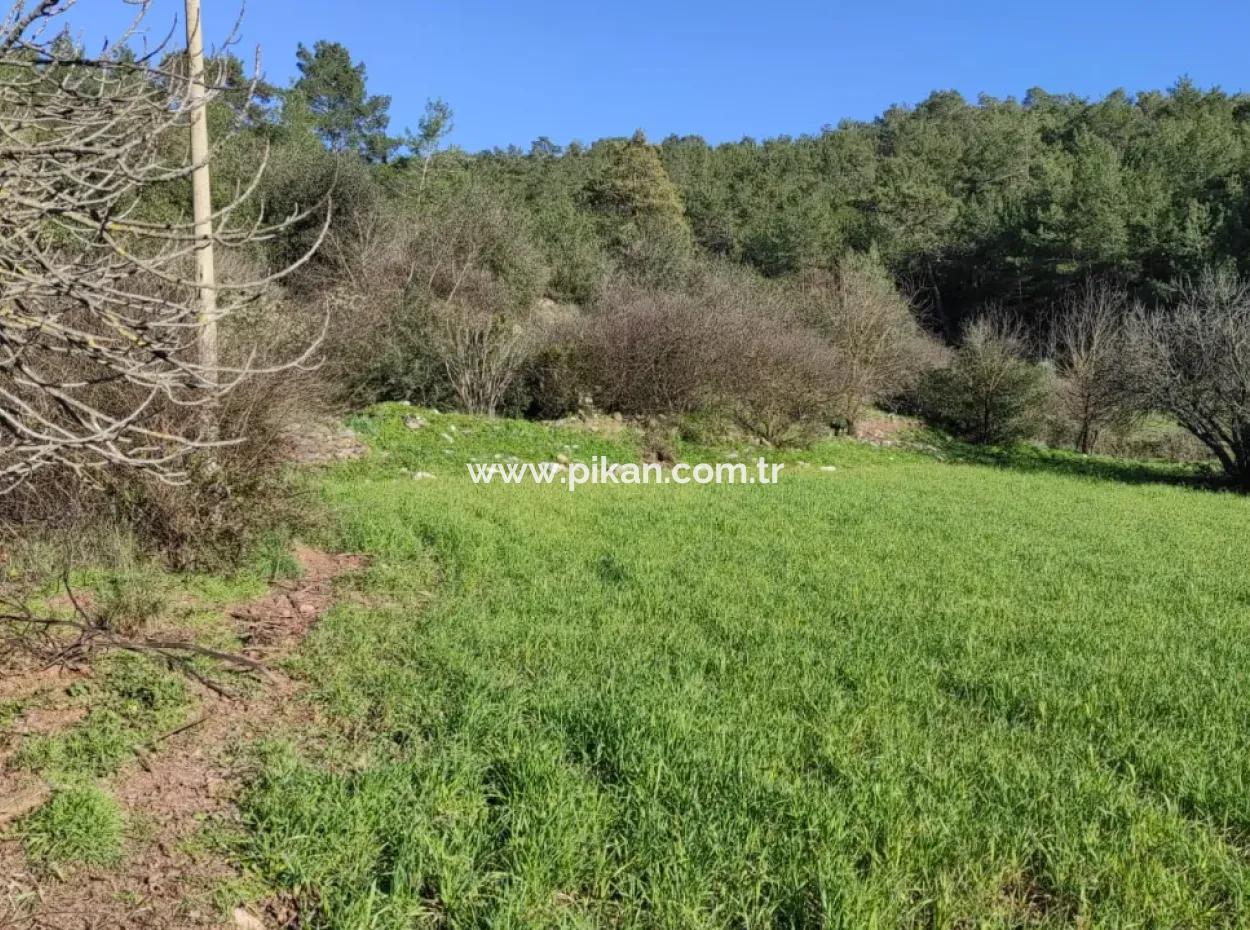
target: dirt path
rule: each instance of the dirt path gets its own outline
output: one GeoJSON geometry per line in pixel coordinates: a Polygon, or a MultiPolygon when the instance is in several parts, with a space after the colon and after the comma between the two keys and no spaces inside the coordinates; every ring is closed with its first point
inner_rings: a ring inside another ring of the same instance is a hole
{"type": "MultiPolygon", "coordinates": [[[[122,864],[108,869],[78,869],[60,876],[40,872],[27,864],[19,842],[0,836],[0,928],[6,930],[174,930],[229,927],[249,929],[289,926],[293,916],[277,901],[262,914],[238,911],[224,922],[212,892],[236,875],[224,856],[199,838],[207,822],[229,823],[236,816],[234,804],[245,773],[237,749],[263,736],[315,723],[311,706],[298,699],[305,687],[275,670],[259,688],[244,698],[228,699],[206,687],[192,684],[196,699],[185,726],[159,739],[114,777],[108,786],[127,814],[131,835],[122,864]]],[[[304,573],[298,580],[277,583],[262,597],[227,610],[249,657],[273,666],[292,651],[333,604],[335,579],[365,567],[362,558],[302,549],[296,553],[304,573]]],[[[5,692],[49,695],[53,700],[38,711],[19,718],[14,729],[19,734],[56,732],[74,724],[73,714],[56,710],[56,698],[83,675],[62,677],[32,671],[6,681],[5,692]]],[[[0,755],[0,828],[39,806],[49,793],[48,786],[28,775],[10,771],[0,755]]]]}

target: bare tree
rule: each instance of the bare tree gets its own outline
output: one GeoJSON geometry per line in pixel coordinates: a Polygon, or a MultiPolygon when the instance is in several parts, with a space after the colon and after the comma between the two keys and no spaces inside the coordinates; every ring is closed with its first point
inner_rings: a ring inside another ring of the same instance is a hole
{"type": "Polygon", "coordinates": [[[907,300],[898,291],[892,282],[866,259],[851,254],[843,262],[836,275],[811,277],[806,281],[801,298],[808,321],[824,334],[837,355],[837,363],[827,375],[836,383],[836,416],[852,429],[867,405],[914,388],[934,353],[907,300]]]}
{"type": "Polygon", "coordinates": [[[1177,285],[1175,303],[1161,311],[1153,312],[1140,308],[1134,313],[1131,326],[1131,346],[1139,363],[1137,375],[1146,400],[1153,408],[1171,415],[1211,451],[1231,479],[1250,487],[1250,284],[1227,272],[1208,272],[1196,280],[1186,280],[1177,285]]]}
{"type": "MultiPolygon", "coordinates": [[[[253,355],[228,364],[202,361],[196,349],[201,333],[254,303],[267,286],[293,268],[246,282],[218,283],[220,302],[210,319],[200,312],[193,258],[205,244],[192,217],[158,218],[149,209],[155,193],[181,189],[199,167],[186,150],[187,128],[194,115],[212,104],[218,92],[195,93],[186,68],[161,66],[162,48],[131,50],[151,0],[127,0],[137,9],[130,30],[98,52],[87,57],[55,27],[75,0],[17,0],[0,23],[0,405],[0,491],[10,490],[43,468],[63,467],[84,478],[105,465],[141,470],[169,483],[183,480],[187,453],[231,440],[206,433],[204,418],[170,416],[170,410],[207,407],[263,367],[253,355]]],[[[212,214],[212,244],[226,253],[250,248],[307,215],[271,222],[249,202],[269,159],[266,150],[255,176],[212,214]]],[[[312,346],[278,368],[304,365],[312,346]]]]}
{"type": "Polygon", "coordinates": [[[1057,399],[1062,416],[1074,429],[1076,446],[1083,454],[1091,453],[1105,429],[1128,425],[1139,406],[1127,365],[1128,354],[1126,324],[1129,308],[1128,295],[1104,282],[1089,281],[1078,291],[1067,298],[1051,333],[1051,353],[1058,374],[1057,399]]]}

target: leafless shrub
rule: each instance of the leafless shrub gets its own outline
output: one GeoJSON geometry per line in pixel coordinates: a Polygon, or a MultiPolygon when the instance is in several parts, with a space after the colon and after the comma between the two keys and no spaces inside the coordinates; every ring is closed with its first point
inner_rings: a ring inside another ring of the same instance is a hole
{"type": "Polygon", "coordinates": [[[689,289],[679,292],[653,291],[618,281],[606,288],[602,302],[586,324],[580,349],[591,395],[602,409],[637,415],[684,414],[716,408],[726,410],[741,427],[767,442],[786,442],[799,438],[830,418],[838,395],[838,359],[835,350],[817,333],[787,312],[785,294],[738,272],[719,268],[702,272],[689,289]]]}
{"type": "Polygon", "coordinates": [[[739,346],[741,357],[734,360],[722,377],[719,393],[728,404],[738,425],[754,436],[772,445],[781,445],[805,440],[838,416],[846,391],[839,375],[841,360],[840,355],[816,333],[798,325],[789,325],[765,318],[750,328],[750,339],[739,346]]]}
{"type": "Polygon", "coordinates": [[[327,238],[316,265],[301,282],[300,291],[317,304],[315,314],[329,319],[321,373],[332,399],[346,408],[358,408],[379,400],[407,400],[438,404],[445,398],[431,395],[431,385],[441,378],[440,367],[428,348],[428,306],[418,299],[420,223],[397,210],[376,202],[357,208],[327,238]]]}
{"type": "Polygon", "coordinates": [[[581,348],[591,396],[601,409],[635,415],[685,413],[697,410],[709,400],[726,362],[726,322],[700,298],[689,294],[649,290],[621,280],[607,286],[593,315],[588,319],[581,348]]]}
{"type": "Polygon", "coordinates": [[[449,403],[475,412],[497,409],[531,343],[525,325],[549,273],[515,213],[484,191],[466,190],[436,199],[373,204],[328,238],[318,272],[323,282],[319,290],[332,320],[326,346],[326,377],[340,399],[351,404],[400,399],[436,404],[449,403]]]}
{"type": "Polygon", "coordinates": [[[433,323],[430,333],[433,349],[442,362],[459,409],[469,412],[494,415],[528,356],[533,338],[525,319],[499,312],[489,306],[475,305],[462,301],[446,301],[433,309],[433,323]]]}
{"type": "MultiPolygon", "coordinates": [[[[308,398],[317,392],[314,373],[284,372],[252,378],[224,397],[217,411],[219,419],[243,439],[222,447],[211,461],[193,461],[179,484],[173,485],[147,473],[120,466],[106,466],[96,470],[89,486],[69,481],[55,469],[42,470],[0,500],[0,543],[26,541],[32,533],[94,535],[104,528],[132,528],[143,549],[176,568],[216,569],[236,566],[254,544],[275,526],[307,524],[307,507],[301,506],[283,476],[290,432],[306,420],[310,406],[308,398]]],[[[174,406],[153,414],[155,423],[169,430],[196,416],[197,411],[174,406]]]]}
{"type": "Polygon", "coordinates": [[[1056,367],[1055,402],[1060,420],[1071,427],[1073,444],[1083,453],[1090,454],[1106,431],[1123,433],[1129,428],[1140,405],[1129,368],[1126,322],[1130,306],[1127,294],[1105,283],[1092,281],[1066,299],[1050,334],[1050,355],[1056,367]]]}
{"type": "Polygon", "coordinates": [[[1130,346],[1137,359],[1137,382],[1148,405],[1173,417],[1211,451],[1231,479],[1250,486],[1250,284],[1227,272],[1209,272],[1197,279],[1177,283],[1173,305],[1157,312],[1139,308],[1133,314],[1130,327],[1130,346]]]}
{"type": "Polygon", "coordinates": [[[911,307],[882,270],[874,266],[867,258],[849,255],[836,274],[811,274],[801,283],[798,294],[803,316],[825,337],[837,355],[837,364],[829,369],[836,382],[836,417],[852,429],[868,404],[892,399],[915,389],[923,373],[933,367],[941,355],[932,339],[925,335],[911,307]]]}

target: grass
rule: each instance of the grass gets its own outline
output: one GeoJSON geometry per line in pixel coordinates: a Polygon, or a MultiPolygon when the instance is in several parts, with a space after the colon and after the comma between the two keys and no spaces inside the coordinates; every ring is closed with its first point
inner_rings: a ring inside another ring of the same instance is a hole
{"type": "Polygon", "coordinates": [[[175,673],[163,668],[153,660],[136,655],[116,654],[102,660],[98,675],[74,688],[73,699],[88,709],[82,721],[66,731],[48,735],[32,735],[21,743],[14,762],[20,767],[60,780],[112,775],[148,743],[184,721],[191,699],[184,681],[175,673]]]}
{"type": "Polygon", "coordinates": [[[999,467],[1015,471],[1063,475],[1132,484],[1167,484],[1217,490],[1225,484],[1213,461],[1187,464],[1158,461],[1140,461],[1104,455],[1088,455],[1066,450],[1024,443],[1009,447],[978,446],[926,431],[917,438],[939,459],[954,462],[999,467]]]}
{"type": "Polygon", "coordinates": [[[97,787],[86,785],[64,788],[55,792],[49,801],[24,821],[20,830],[27,855],[34,863],[53,868],[68,865],[108,866],[116,863],[122,856],[126,824],[120,807],[114,799],[97,787]]]}
{"type": "Polygon", "coordinates": [[[373,556],[362,605],[341,607],[318,627],[298,663],[340,734],[326,750],[270,746],[243,805],[251,837],[242,854],[256,875],[303,900],[310,926],[342,928],[477,927],[886,927],[1235,926],[1250,909],[1249,592],[1245,540],[1250,500],[1177,487],[934,461],[932,457],[834,442],[796,454],[778,487],[583,488],[471,486],[461,463],[495,456],[549,458],[561,450],[627,457],[634,439],[593,437],[533,425],[431,416],[425,430],[404,429],[401,410],[386,409],[360,424],[381,455],[330,473],[324,491],[341,517],[342,545],[373,556]],[[435,472],[436,480],[413,481],[402,469],[435,472]]]}

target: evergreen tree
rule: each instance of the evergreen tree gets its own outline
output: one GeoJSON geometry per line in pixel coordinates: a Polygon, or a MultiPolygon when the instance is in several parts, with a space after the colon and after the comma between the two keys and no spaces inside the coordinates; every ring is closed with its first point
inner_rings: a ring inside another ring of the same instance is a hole
{"type": "Polygon", "coordinates": [[[402,143],[388,136],[390,97],[368,95],[366,66],[353,62],[347,48],[338,42],[318,41],[311,50],[301,44],[297,50],[297,62],[300,74],[292,91],[302,97],[326,146],[336,152],[355,152],[370,163],[385,163],[402,143]]]}
{"type": "Polygon", "coordinates": [[[642,132],[638,131],[629,141],[613,140],[601,143],[591,152],[597,166],[585,189],[585,201],[597,217],[608,248],[624,270],[637,277],[662,284],[678,283],[693,253],[693,239],[680,195],[667,173],[656,149],[648,143],[642,132]]]}

